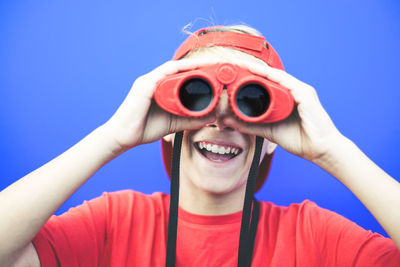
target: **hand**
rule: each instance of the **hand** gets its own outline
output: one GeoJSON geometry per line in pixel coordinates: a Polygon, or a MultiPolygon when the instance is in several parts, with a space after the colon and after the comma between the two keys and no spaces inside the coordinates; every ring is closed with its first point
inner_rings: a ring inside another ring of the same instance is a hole
{"type": "Polygon", "coordinates": [[[226,118],[226,124],[239,130],[244,133],[263,137],[277,144],[289,152],[309,160],[315,162],[328,153],[339,139],[343,137],[337,129],[324,109],[321,104],[314,88],[283,71],[268,66],[246,61],[238,61],[234,60],[232,63],[248,68],[251,72],[264,77],[281,85],[290,90],[294,98],[295,104],[294,110],[288,118],[280,122],[268,124],[261,124],[247,123],[233,117],[226,118]]]}
{"type": "Polygon", "coordinates": [[[114,139],[117,146],[124,151],[141,144],[153,142],[168,134],[188,129],[198,129],[214,120],[214,115],[211,115],[196,119],[184,117],[179,117],[162,110],[153,100],[153,96],[157,82],[168,75],[206,65],[216,64],[218,61],[214,59],[184,59],[177,61],[169,61],[158,67],[149,73],[137,78],[126,98],[116,112],[104,126],[108,134],[114,139]]]}

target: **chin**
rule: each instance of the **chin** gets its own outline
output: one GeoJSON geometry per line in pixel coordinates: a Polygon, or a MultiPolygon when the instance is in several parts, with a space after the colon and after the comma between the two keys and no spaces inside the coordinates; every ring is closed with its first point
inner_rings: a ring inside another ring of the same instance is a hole
{"type": "Polygon", "coordinates": [[[203,191],[212,194],[219,195],[223,195],[231,193],[236,191],[242,189],[245,185],[246,180],[236,177],[232,179],[232,176],[225,173],[225,175],[221,177],[222,176],[210,176],[210,175],[198,177],[197,180],[194,176],[191,182],[194,186],[203,191]]]}
{"type": "Polygon", "coordinates": [[[182,146],[181,163],[181,172],[187,182],[186,185],[192,188],[188,190],[201,191],[211,194],[220,195],[228,194],[239,191],[245,186],[252,157],[249,157],[250,142],[240,134],[235,132],[229,134],[219,131],[213,131],[205,129],[201,132],[195,131],[187,135],[185,141],[182,146]]]}

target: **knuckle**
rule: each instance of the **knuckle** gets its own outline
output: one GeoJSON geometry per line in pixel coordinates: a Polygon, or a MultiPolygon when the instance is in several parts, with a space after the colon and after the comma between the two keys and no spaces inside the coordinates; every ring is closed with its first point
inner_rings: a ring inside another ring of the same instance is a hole
{"type": "Polygon", "coordinates": [[[169,69],[172,68],[175,64],[175,62],[170,60],[170,61],[165,62],[162,66],[164,70],[165,69],[169,69]]]}
{"type": "Polygon", "coordinates": [[[316,92],[315,88],[312,86],[308,84],[303,83],[305,88],[307,89],[305,90],[308,90],[310,92],[316,92]]]}
{"type": "Polygon", "coordinates": [[[146,81],[147,77],[147,74],[140,76],[134,81],[133,85],[138,84],[142,84],[146,81]]]}
{"type": "Polygon", "coordinates": [[[171,115],[169,115],[169,127],[168,132],[171,133],[175,132],[176,130],[177,125],[176,118],[171,115]]]}
{"type": "Polygon", "coordinates": [[[317,93],[316,89],[312,86],[307,84],[303,84],[305,85],[305,89],[308,93],[314,97],[317,97],[317,93]]]}

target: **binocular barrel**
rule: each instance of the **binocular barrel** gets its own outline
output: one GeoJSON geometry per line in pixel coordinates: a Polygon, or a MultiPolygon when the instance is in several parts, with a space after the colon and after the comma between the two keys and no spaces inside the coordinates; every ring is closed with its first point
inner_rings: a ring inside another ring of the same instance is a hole
{"type": "Polygon", "coordinates": [[[263,77],[251,73],[247,70],[226,63],[213,66],[175,74],[168,76],[158,83],[155,93],[155,99],[158,105],[165,110],[178,116],[199,117],[209,114],[215,107],[223,90],[226,89],[229,97],[230,106],[237,117],[246,122],[261,123],[272,123],[286,118],[292,112],[294,104],[294,100],[288,89],[263,77]]]}

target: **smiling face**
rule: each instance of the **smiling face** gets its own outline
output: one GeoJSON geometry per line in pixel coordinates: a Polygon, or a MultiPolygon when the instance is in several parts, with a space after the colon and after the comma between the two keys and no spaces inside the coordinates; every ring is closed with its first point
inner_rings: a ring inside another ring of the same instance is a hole
{"type": "Polygon", "coordinates": [[[224,124],[224,119],[229,116],[234,116],[229,106],[228,99],[225,92],[222,96],[215,111],[216,115],[216,121],[198,130],[185,131],[183,140],[181,156],[181,172],[183,184],[197,190],[201,190],[211,194],[228,194],[238,190],[242,190],[245,185],[255,149],[255,137],[247,135],[229,127],[224,124]]]}
{"type": "MultiPolygon", "coordinates": [[[[238,200],[239,205],[236,205],[232,210],[239,210],[242,205],[247,180],[250,167],[253,159],[255,146],[255,136],[244,134],[228,126],[224,122],[225,118],[231,117],[235,116],[230,106],[227,91],[223,90],[217,105],[213,111],[215,114],[215,121],[198,130],[185,131],[183,137],[180,163],[181,183],[181,190],[180,203],[186,210],[192,210],[185,205],[191,201],[197,205],[206,197],[216,198],[220,199],[226,197],[230,198],[230,202],[238,200]]],[[[237,56],[250,61],[254,64],[267,64],[250,55],[231,49],[219,47],[212,47],[191,53],[186,57],[221,58],[229,63],[229,58],[237,56]]],[[[265,153],[272,153],[276,145],[264,139],[263,149],[261,159],[265,153]]],[[[172,135],[166,138],[167,141],[173,141],[172,135]]]]}

